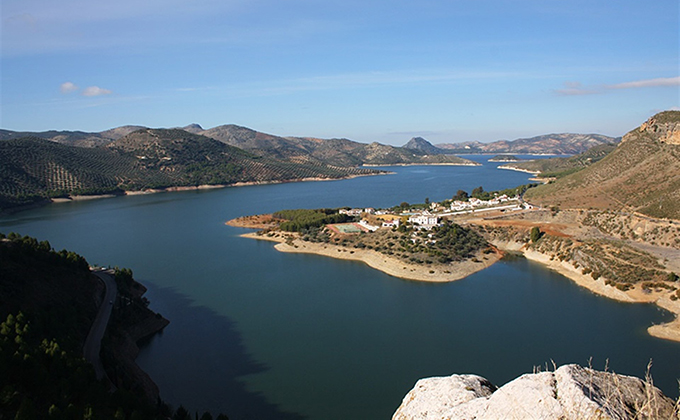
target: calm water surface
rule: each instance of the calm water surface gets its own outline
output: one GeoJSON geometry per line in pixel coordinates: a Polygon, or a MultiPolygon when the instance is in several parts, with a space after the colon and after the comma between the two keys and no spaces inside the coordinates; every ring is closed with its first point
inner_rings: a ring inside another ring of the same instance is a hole
{"type": "MultiPolygon", "coordinates": [[[[651,358],[655,383],[670,395],[677,396],[680,373],[680,345],[646,336],[646,326],[672,318],[654,306],[622,304],[592,295],[559,275],[523,259],[501,262],[461,281],[445,284],[426,284],[393,278],[359,263],[274,251],[272,244],[237,237],[246,230],[223,225],[230,218],[288,208],[352,206],[388,207],[404,201],[415,203],[448,199],[459,189],[470,191],[481,184],[488,191],[527,183],[528,174],[494,169],[496,165],[486,164],[482,167],[393,167],[395,174],[339,181],[299,183],[129,197],[55,205],[0,218],[0,232],[14,231],[49,240],[56,249],[67,248],[83,254],[91,263],[132,267],[136,278],[148,286],[152,307],[172,321],[165,331],[146,342],[137,362],[156,380],[166,401],[200,411],[226,412],[232,419],[388,419],[418,378],[455,373],[477,373],[500,385],[534,367],[575,362],[603,368],[608,359],[611,370],[642,376],[651,358]]],[[[484,163],[488,157],[476,155],[474,159],[484,163]]]]}

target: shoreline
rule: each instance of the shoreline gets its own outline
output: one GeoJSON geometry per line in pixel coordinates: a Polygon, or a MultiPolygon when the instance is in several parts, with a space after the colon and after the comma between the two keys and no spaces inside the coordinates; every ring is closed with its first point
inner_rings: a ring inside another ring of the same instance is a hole
{"type": "Polygon", "coordinates": [[[499,169],[510,170],[520,172],[527,173],[531,174],[535,176],[541,173],[540,171],[532,171],[524,169],[514,167],[506,165],[501,165],[496,168],[499,169]]]}
{"type": "MultiPolygon", "coordinates": [[[[338,181],[352,179],[360,177],[369,176],[390,175],[394,172],[383,172],[385,173],[351,175],[339,178],[332,178],[312,177],[278,181],[274,180],[270,181],[259,181],[239,182],[231,184],[205,184],[194,186],[179,186],[163,188],[149,189],[129,191],[122,191],[122,193],[114,194],[82,195],[70,195],[66,197],[48,198],[44,205],[64,203],[79,201],[84,201],[125,196],[132,196],[173,192],[192,191],[207,190],[236,187],[263,185],[270,185],[299,182],[338,181]]],[[[11,207],[2,211],[12,211],[11,207]]],[[[37,203],[38,206],[42,204],[37,203]]]]}
{"type": "Polygon", "coordinates": [[[415,166],[468,166],[473,167],[481,166],[483,165],[474,162],[472,163],[412,163],[390,164],[362,164],[361,167],[386,167],[415,166]]]}
{"type": "Polygon", "coordinates": [[[277,236],[273,237],[252,232],[240,235],[240,237],[275,242],[274,248],[280,252],[314,254],[343,260],[360,261],[375,269],[392,276],[407,280],[441,283],[459,280],[491,266],[501,258],[501,253],[477,255],[479,263],[469,260],[447,264],[440,264],[424,266],[408,263],[396,258],[378,252],[373,250],[349,248],[332,244],[305,242],[291,235],[277,236]]]}
{"type": "MultiPolygon", "coordinates": [[[[569,263],[551,259],[548,255],[532,250],[525,249],[523,243],[513,242],[490,241],[500,252],[488,254],[476,262],[468,260],[447,265],[434,265],[424,266],[411,264],[373,250],[360,249],[352,249],[332,244],[304,242],[292,234],[269,236],[258,231],[239,235],[246,238],[276,242],[275,249],[281,252],[314,254],[333,258],[363,262],[369,266],[386,274],[406,280],[441,283],[459,280],[491,266],[501,259],[504,252],[521,253],[523,257],[560,274],[592,293],[624,303],[642,303],[653,304],[673,314],[675,318],[667,323],[652,325],[647,328],[648,334],[656,338],[680,342],[680,300],[673,301],[654,292],[645,293],[637,288],[625,292],[606,284],[603,276],[596,280],[586,275],[569,263]]],[[[239,226],[232,223],[226,222],[231,226],[239,226]]]]}
{"type": "Polygon", "coordinates": [[[584,288],[595,294],[621,302],[634,304],[639,303],[653,304],[673,314],[675,318],[667,323],[652,325],[647,328],[647,334],[657,338],[680,342],[680,300],[673,301],[666,297],[662,297],[653,292],[646,294],[636,288],[630,291],[625,292],[606,284],[603,276],[595,281],[591,276],[582,274],[577,268],[567,262],[561,262],[557,260],[552,260],[546,255],[536,251],[523,249],[523,244],[515,243],[494,243],[498,248],[522,253],[526,259],[535,262],[568,278],[579,286],[584,288]]]}

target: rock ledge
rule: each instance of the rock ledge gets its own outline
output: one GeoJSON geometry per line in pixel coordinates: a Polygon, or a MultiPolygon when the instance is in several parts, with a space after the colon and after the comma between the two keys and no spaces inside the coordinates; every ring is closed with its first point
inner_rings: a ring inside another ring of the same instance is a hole
{"type": "Polygon", "coordinates": [[[561,419],[565,420],[596,419],[679,419],[678,407],[673,400],[667,397],[657,388],[639,378],[598,371],[572,364],[559,367],[556,371],[525,374],[501,387],[497,388],[484,378],[474,375],[458,375],[421,379],[406,396],[394,415],[393,420],[427,419],[470,420],[493,419],[561,419]]]}

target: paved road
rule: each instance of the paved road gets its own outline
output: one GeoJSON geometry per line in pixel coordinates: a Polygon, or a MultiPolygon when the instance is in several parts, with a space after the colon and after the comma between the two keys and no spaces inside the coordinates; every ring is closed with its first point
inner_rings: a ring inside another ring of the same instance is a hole
{"type": "Polygon", "coordinates": [[[109,302],[116,302],[117,289],[113,274],[113,270],[104,270],[98,269],[91,272],[96,275],[104,282],[106,289],[105,297],[86,339],[83,350],[85,359],[94,366],[97,379],[100,380],[106,376],[100,357],[101,342],[109,320],[113,305],[109,302]]]}

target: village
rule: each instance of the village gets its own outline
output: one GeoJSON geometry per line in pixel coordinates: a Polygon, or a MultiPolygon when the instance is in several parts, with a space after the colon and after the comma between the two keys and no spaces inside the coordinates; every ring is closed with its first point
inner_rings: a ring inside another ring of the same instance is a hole
{"type": "Polygon", "coordinates": [[[416,230],[430,230],[441,225],[443,218],[448,217],[496,211],[505,212],[533,209],[532,205],[523,201],[519,195],[511,197],[503,193],[488,200],[472,197],[466,200],[447,200],[440,203],[434,202],[430,203],[424,208],[406,208],[399,211],[392,209],[357,208],[349,209],[340,209],[338,213],[362,218],[358,223],[346,223],[327,225],[333,232],[344,233],[374,232],[381,228],[398,228],[403,224],[408,224],[416,230]]]}

